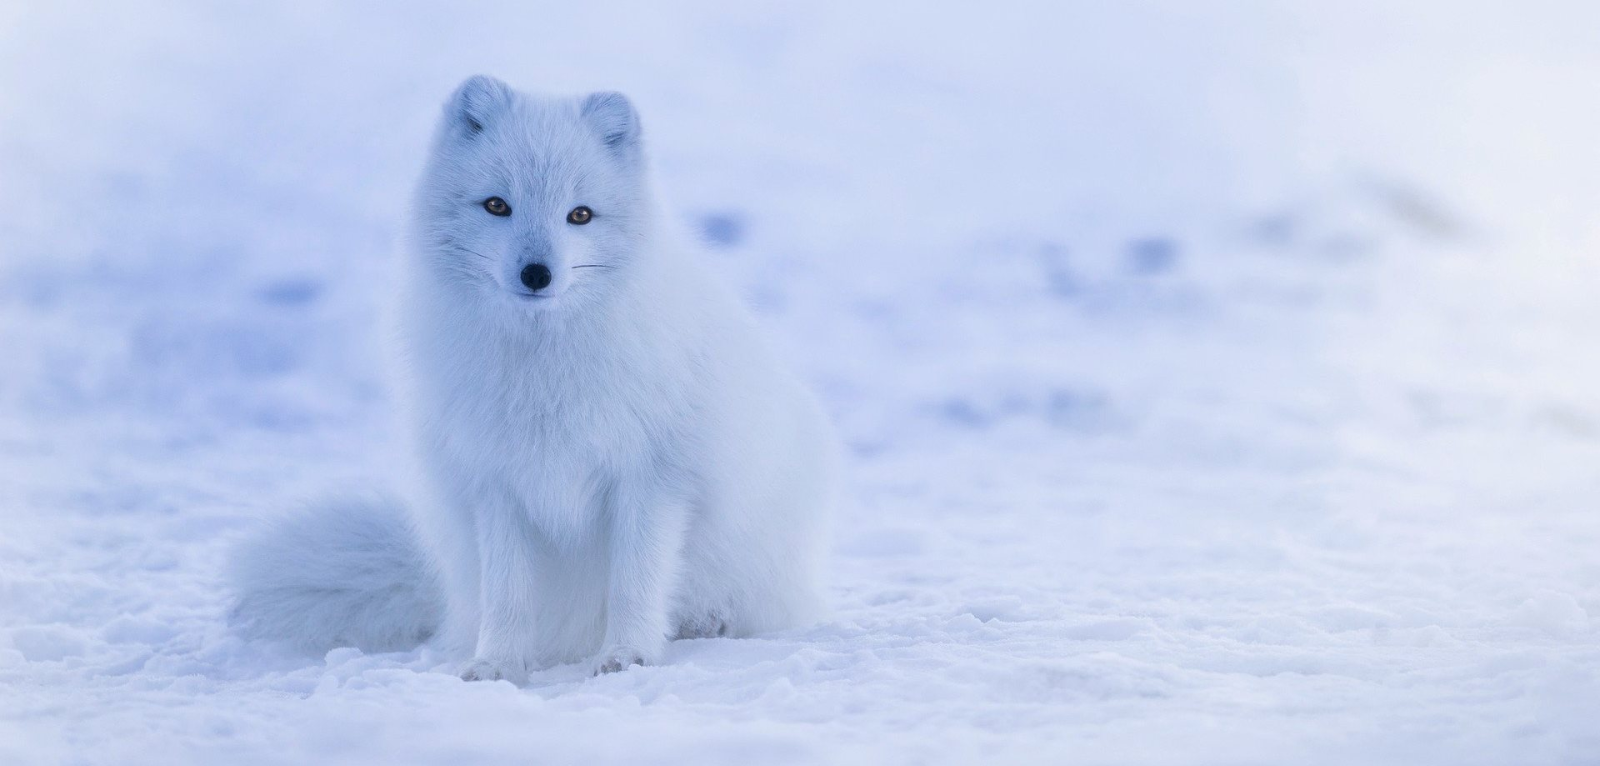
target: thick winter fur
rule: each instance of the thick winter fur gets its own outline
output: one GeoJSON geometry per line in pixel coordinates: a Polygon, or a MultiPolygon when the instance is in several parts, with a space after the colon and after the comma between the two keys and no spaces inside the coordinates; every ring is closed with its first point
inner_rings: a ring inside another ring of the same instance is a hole
{"type": "Polygon", "coordinates": [[[304,512],[268,529],[237,551],[232,574],[239,596],[234,612],[236,626],[248,635],[283,639],[303,650],[320,652],[336,646],[358,646],[374,651],[394,651],[413,647],[435,634],[443,609],[443,595],[431,563],[424,558],[404,512],[393,501],[373,498],[349,499],[304,512]]]}
{"type": "Polygon", "coordinates": [[[463,678],[524,680],[530,669],[589,658],[600,673],[658,661],[669,638],[749,634],[797,625],[814,616],[823,521],[832,498],[834,442],[813,398],[774,359],[751,320],[712,270],[668,232],[650,191],[639,117],[626,98],[611,92],[570,99],[530,97],[488,77],[466,81],[449,100],[415,201],[414,224],[400,309],[405,395],[416,443],[421,491],[412,505],[417,549],[399,521],[362,510],[362,521],[337,520],[334,508],[278,536],[296,543],[252,550],[250,559],[344,557],[367,541],[395,566],[390,578],[352,575],[347,563],[319,563],[300,574],[244,579],[240,620],[277,629],[306,647],[341,641],[390,646],[437,631],[436,644],[463,659],[463,678]],[[553,281],[541,291],[528,290],[517,276],[532,263],[548,266],[553,281]],[[490,215],[482,203],[495,196],[509,204],[510,216],[490,215]],[[588,224],[568,223],[569,212],[580,205],[593,210],[588,224]],[[436,571],[444,609],[432,610],[430,579],[436,571]]]}

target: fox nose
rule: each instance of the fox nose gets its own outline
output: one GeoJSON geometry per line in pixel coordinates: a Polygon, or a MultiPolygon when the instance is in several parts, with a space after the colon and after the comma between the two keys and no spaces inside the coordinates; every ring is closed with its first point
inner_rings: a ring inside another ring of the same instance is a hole
{"type": "Polygon", "coordinates": [[[520,280],[529,290],[538,291],[548,286],[552,280],[552,275],[548,267],[542,264],[534,263],[524,267],[520,274],[520,280]]]}

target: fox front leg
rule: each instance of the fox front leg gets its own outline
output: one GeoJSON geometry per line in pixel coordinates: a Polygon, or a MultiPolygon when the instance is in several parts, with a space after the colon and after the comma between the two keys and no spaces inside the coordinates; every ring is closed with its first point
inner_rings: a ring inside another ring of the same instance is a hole
{"type": "Polygon", "coordinates": [[[495,506],[482,509],[478,516],[478,549],[480,569],[480,604],[478,633],[474,657],[459,669],[463,680],[507,680],[519,686],[527,682],[529,671],[527,648],[533,629],[536,577],[535,561],[537,542],[525,517],[514,508],[495,506]]]}
{"type": "Polygon", "coordinates": [[[689,506],[665,491],[623,487],[614,493],[610,513],[610,541],[611,565],[607,593],[605,638],[593,669],[596,675],[621,671],[635,665],[653,664],[659,660],[670,636],[669,607],[678,578],[689,506]]]}

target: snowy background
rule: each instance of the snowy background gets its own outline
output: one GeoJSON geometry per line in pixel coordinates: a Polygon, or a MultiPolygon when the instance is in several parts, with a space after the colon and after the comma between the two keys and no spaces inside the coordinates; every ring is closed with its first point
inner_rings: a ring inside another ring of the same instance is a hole
{"type": "Polygon", "coordinates": [[[1600,4],[1589,3],[1171,2],[902,5],[467,4],[0,4],[0,763],[1004,763],[1593,763],[1600,760],[1600,4]],[[666,664],[593,680],[575,666],[538,674],[528,688],[460,682],[427,653],[297,655],[229,633],[221,572],[230,546],[258,523],[335,490],[385,486],[399,445],[382,365],[380,318],[407,201],[439,103],[461,78],[481,71],[534,91],[622,89],[640,106],[662,191],[835,415],[852,451],[850,489],[837,526],[830,620],[791,634],[674,643],[666,664]]]}

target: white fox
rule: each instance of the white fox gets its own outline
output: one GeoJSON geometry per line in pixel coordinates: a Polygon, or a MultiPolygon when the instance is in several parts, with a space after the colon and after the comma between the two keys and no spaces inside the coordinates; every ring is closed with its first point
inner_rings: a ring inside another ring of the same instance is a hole
{"type": "Polygon", "coordinates": [[[833,498],[836,452],[831,430],[812,396],[774,359],[748,315],[705,263],[669,235],[651,194],[637,113],[624,96],[610,92],[569,99],[533,97],[481,75],[463,82],[448,102],[416,197],[406,277],[399,301],[405,392],[419,462],[409,515],[384,501],[334,504],[282,523],[242,548],[236,563],[236,622],[250,635],[278,638],[315,651],[342,645],[392,651],[430,640],[459,661],[462,678],[525,681],[530,670],[592,657],[597,674],[659,661],[669,638],[745,635],[803,624],[816,616],[824,523],[833,498]]]}

